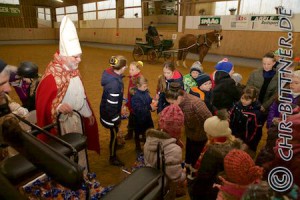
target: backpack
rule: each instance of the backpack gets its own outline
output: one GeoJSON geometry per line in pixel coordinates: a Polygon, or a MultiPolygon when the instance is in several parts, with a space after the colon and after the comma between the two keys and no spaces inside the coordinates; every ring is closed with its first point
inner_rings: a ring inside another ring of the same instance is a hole
{"type": "Polygon", "coordinates": [[[230,119],[230,126],[233,135],[243,140],[246,144],[250,144],[251,142],[254,138],[255,137],[258,126],[256,113],[249,111],[245,111],[240,107],[236,105],[237,106],[234,106],[231,112],[230,119]]]}

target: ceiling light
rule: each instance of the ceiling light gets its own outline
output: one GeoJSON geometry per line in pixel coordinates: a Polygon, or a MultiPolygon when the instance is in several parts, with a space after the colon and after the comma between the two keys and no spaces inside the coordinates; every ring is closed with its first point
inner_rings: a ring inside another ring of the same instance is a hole
{"type": "Polygon", "coordinates": [[[55,1],[63,3],[63,0],[57,0],[55,1]]]}

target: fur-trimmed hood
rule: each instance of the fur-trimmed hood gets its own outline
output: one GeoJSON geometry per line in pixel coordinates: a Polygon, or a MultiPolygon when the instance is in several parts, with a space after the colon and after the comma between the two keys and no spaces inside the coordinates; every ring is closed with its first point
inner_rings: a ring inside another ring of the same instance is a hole
{"type": "Polygon", "coordinates": [[[164,148],[169,145],[172,144],[176,144],[176,139],[171,137],[170,135],[162,131],[161,131],[154,129],[149,129],[146,133],[147,138],[146,141],[149,147],[149,150],[152,151],[157,151],[157,146],[159,142],[161,142],[164,148]]]}

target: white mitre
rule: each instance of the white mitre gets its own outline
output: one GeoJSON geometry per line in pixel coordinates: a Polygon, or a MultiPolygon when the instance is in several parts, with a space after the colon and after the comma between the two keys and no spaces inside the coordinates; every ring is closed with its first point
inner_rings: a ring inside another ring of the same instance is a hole
{"type": "Polygon", "coordinates": [[[60,40],[59,47],[60,55],[63,56],[75,56],[81,54],[82,52],[78,37],[75,25],[73,23],[69,17],[68,16],[64,16],[61,23],[60,28],[60,40]]]}

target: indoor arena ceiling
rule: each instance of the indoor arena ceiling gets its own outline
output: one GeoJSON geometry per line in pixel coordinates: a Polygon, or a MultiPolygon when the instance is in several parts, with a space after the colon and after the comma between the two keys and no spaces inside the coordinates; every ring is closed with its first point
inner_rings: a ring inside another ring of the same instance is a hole
{"type": "MultiPolygon", "coordinates": [[[[74,5],[85,3],[95,2],[95,0],[29,0],[30,1],[32,2],[34,6],[53,7],[53,8],[69,6],[74,5]]],[[[227,1],[225,0],[181,0],[181,2],[192,3],[204,3],[220,1],[227,1]]],[[[142,0],[142,2],[157,1],[177,1],[175,0],[142,0]]],[[[23,2],[28,2],[28,0],[24,0],[26,1],[23,2]]]]}
{"type": "Polygon", "coordinates": [[[78,0],[62,0],[62,2],[60,2],[56,0],[31,0],[33,1],[33,5],[36,6],[51,7],[55,8],[59,7],[63,7],[67,6],[76,5],[78,4],[78,0]]]}

